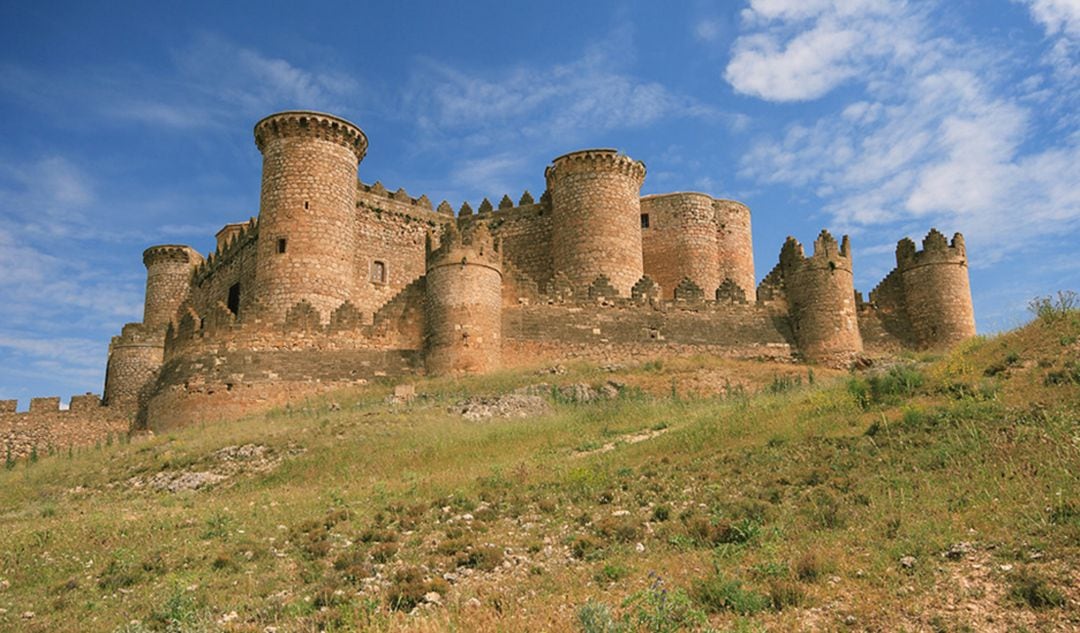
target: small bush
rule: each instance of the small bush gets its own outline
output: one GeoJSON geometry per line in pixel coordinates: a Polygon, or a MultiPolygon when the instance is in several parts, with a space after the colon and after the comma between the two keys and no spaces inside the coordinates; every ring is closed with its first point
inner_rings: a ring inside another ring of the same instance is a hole
{"type": "Polygon", "coordinates": [[[729,580],[718,575],[709,578],[696,580],[691,586],[690,595],[694,602],[710,613],[718,613],[729,611],[742,615],[752,615],[768,609],[772,603],[772,599],[768,596],[748,589],[744,589],[738,580],[729,580]]]}
{"type": "Polygon", "coordinates": [[[631,610],[627,615],[628,625],[626,630],[645,631],[653,633],[672,633],[689,629],[694,630],[708,621],[704,613],[694,608],[690,598],[684,591],[677,589],[669,591],[665,586],[663,581],[657,574],[649,574],[654,580],[648,589],[630,596],[623,604],[631,610]],[[628,626],[633,622],[637,627],[628,626]]]}
{"type": "Polygon", "coordinates": [[[1050,585],[1047,580],[1031,569],[1021,569],[1012,580],[1009,596],[1016,603],[1025,605],[1033,609],[1045,609],[1061,607],[1065,605],[1066,599],[1062,593],[1050,585]]]}
{"type": "Polygon", "coordinates": [[[670,517],[670,507],[665,505],[659,505],[654,508],[652,515],[652,521],[657,522],[666,522],[670,517]]]}
{"type": "Polygon", "coordinates": [[[448,585],[442,578],[425,579],[422,572],[417,568],[413,567],[401,568],[395,573],[391,584],[386,593],[387,605],[393,610],[408,612],[423,602],[425,595],[430,592],[447,593],[448,585]]]}
{"type": "Polygon", "coordinates": [[[832,562],[824,555],[820,551],[812,549],[805,552],[795,561],[793,568],[796,578],[805,582],[813,582],[820,579],[832,571],[832,562]]]}
{"type": "Polygon", "coordinates": [[[374,576],[374,571],[372,565],[368,562],[366,553],[361,548],[353,547],[339,555],[333,562],[333,568],[340,573],[344,579],[354,584],[358,584],[365,578],[374,576]]]}
{"type": "Polygon", "coordinates": [[[602,552],[602,543],[591,536],[584,535],[576,538],[572,541],[570,546],[571,554],[576,558],[581,560],[598,558],[602,552]]]}
{"type": "Polygon", "coordinates": [[[216,571],[234,572],[240,569],[240,566],[234,558],[227,552],[220,552],[214,559],[211,564],[211,568],[216,571]]]}
{"type": "Polygon", "coordinates": [[[369,554],[372,560],[377,563],[387,563],[391,561],[397,553],[399,547],[394,543],[388,542],[384,542],[376,545],[370,550],[369,554]]]}
{"type": "Polygon", "coordinates": [[[1056,296],[1052,295],[1036,297],[1029,302],[1028,307],[1038,320],[1047,324],[1051,324],[1061,320],[1080,309],[1080,296],[1074,290],[1058,291],[1056,296]]]}
{"type": "Polygon", "coordinates": [[[640,529],[636,522],[628,517],[620,517],[606,516],[597,520],[594,524],[594,528],[601,537],[614,540],[620,542],[632,542],[638,539],[640,535],[640,529]]]}
{"type": "Polygon", "coordinates": [[[774,579],[769,586],[769,598],[773,609],[779,611],[785,608],[802,606],[806,599],[805,591],[796,583],[789,580],[779,579],[774,579]]]}
{"type": "Polygon", "coordinates": [[[98,584],[100,588],[106,591],[113,591],[135,585],[139,580],[139,574],[137,570],[118,558],[113,558],[102,571],[98,579],[98,584]]]}
{"type": "Polygon", "coordinates": [[[629,568],[616,563],[603,565],[604,566],[594,574],[594,579],[598,582],[616,582],[628,576],[630,572],[629,568]]]}
{"type": "Polygon", "coordinates": [[[583,633],[625,633],[630,629],[625,623],[617,621],[606,604],[589,600],[578,609],[577,619],[583,633]]]}
{"type": "Polygon", "coordinates": [[[474,548],[458,557],[456,563],[458,567],[467,567],[489,572],[494,570],[503,562],[504,556],[503,548],[493,545],[483,545],[474,548]]]}

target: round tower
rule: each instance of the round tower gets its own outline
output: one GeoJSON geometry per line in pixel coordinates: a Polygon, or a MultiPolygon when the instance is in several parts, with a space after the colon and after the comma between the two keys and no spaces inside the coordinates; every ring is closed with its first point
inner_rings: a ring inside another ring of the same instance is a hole
{"type": "Polygon", "coordinates": [[[730,279],[743,290],[747,298],[754,298],[756,289],[750,210],[742,203],[731,200],[715,200],[714,205],[716,220],[719,268],[718,277],[719,283],[723,283],[725,279],[730,279]]]}
{"type": "Polygon", "coordinates": [[[175,316],[178,308],[188,296],[193,268],[204,260],[202,256],[188,246],[180,245],[158,245],[146,249],[143,254],[143,260],[147,273],[143,323],[149,326],[164,328],[175,316]]]}
{"type": "Polygon", "coordinates": [[[922,251],[917,251],[914,242],[908,239],[901,240],[897,248],[897,267],[900,272],[908,318],[917,344],[926,348],[944,348],[975,335],[976,331],[964,239],[960,233],[955,234],[950,244],[942,233],[933,228],[922,241],[922,251]]]}
{"type": "Polygon", "coordinates": [[[788,297],[790,315],[797,344],[804,357],[809,360],[832,363],[849,361],[864,350],[858,324],[854,293],[852,265],[849,239],[845,235],[840,244],[825,230],[815,239],[813,255],[805,258],[802,245],[793,238],[788,238],[781,251],[780,264],[788,297]]]}
{"type": "Polygon", "coordinates": [[[263,156],[261,199],[258,227],[257,260],[255,282],[256,311],[261,318],[274,322],[282,322],[288,309],[304,299],[315,307],[325,322],[332,311],[351,298],[355,263],[356,237],[354,228],[358,164],[366,153],[367,138],[357,126],[336,116],[306,111],[290,111],[270,115],[257,123],[254,130],[256,144],[263,156]]]}
{"type": "Polygon", "coordinates": [[[606,276],[614,288],[623,296],[629,297],[631,288],[643,275],[642,240],[640,190],[646,171],[644,164],[610,149],[593,149],[574,152],[556,158],[545,172],[552,208],[554,273],[563,273],[575,288],[585,288],[601,275],[606,276]]]}
{"type": "Polygon", "coordinates": [[[104,391],[103,404],[133,413],[138,409],[147,390],[155,379],[163,361],[164,347],[164,333],[160,326],[135,323],[129,323],[124,326],[120,335],[114,337],[110,343],[104,391]]]}
{"type": "Polygon", "coordinates": [[[431,375],[481,373],[497,369],[501,363],[501,333],[502,277],[501,254],[485,223],[473,221],[460,232],[455,223],[447,224],[437,249],[432,249],[429,238],[426,266],[425,334],[425,365],[431,375]]]}
{"type": "Polygon", "coordinates": [[[645,196],[640,201],[640,220],[645,273],[661,286],[664,298],[672,299],[675,287],[684,279],[689,279],[704,291],[706,297],[712,298],[721,281],[719,263],[718,234],[712,198],[705,194],[689,192],[645,196]]]}

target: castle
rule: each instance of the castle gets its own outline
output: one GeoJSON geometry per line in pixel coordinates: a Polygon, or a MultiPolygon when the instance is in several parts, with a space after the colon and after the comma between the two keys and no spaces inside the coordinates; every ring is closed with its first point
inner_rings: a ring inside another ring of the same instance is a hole
{"type": "MultiPolygon", "coordinates": [[[[495,206],[486,199],[474,211],[466,202],[456,215],[450,205],[358,181],[358,167],[368,148],[362,129],[338,116],[293,110],[267,116],[254,127],[255,143],[263,157],[259,218],[225,226],[217,234],[217,249],[207,257],[184,245],[153,245],[142,256],[147,272],[144,321],[126,325],[110,344],[103,400],[84,395],[67,413],[152,429],[232,417],[326,389],[386,377],[488,372],[503,367],[580,358],[611,360],[646,355],[701,353],[847,364],[865,352],[946,347],[975,333],[965,247],[960,233],[949,239],[932,229],[919,248],[908,238],[898,243],[896,268],[864,299],[854,290],[850,242],[821,231],[809,256],[793,237],[782,246],[778,264],[755,286],[750,210],[742,204],[694,192],[640,196],[646,165],[610,149],[581,150],[558,157],[545,169],[546,190],[537,200],[526,191],[516,203],[506,195],[495,206]]],[[[36,399],[29,414],[15,414],[15,401],[0,401],[0,420],[22,416],[58,416],[55,402],[36,399]]]]}

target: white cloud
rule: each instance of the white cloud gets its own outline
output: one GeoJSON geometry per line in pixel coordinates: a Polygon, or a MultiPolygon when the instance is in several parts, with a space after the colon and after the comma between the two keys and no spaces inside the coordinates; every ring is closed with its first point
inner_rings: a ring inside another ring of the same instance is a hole
{"type": "Polygon", "coordinates": [[[909,34],[903,29],[897,29],[897,17],[902,9],[903,4],[861,0],[830,2],[819,0],[754,0],[743,13],[744,25],[754,30],[737,38],[733,46],[731,59],[725,71],[725,78],[738,92],[772,101],[801,101],[817,99],[853,77],[865,77],[881,59],[908,55],[911,49],[909,34]]]}
{"type": "Polygon", "coordinates": [[[1017,0],[1027,5],[1034,19],[1044,27],[1048,35],[1066,34],[1071,37],[1080,38],[1080,0],[1017,0]]]}
{"type": "Polygon", "coordinates": [[[825,113],[815,120],[790,124],[777,136],[760,138],[741,163],[741,174],[766,183],[783,183],[815,191],[838,229],[856,232],[867,226],[890,225],[896,230],[924,231],[932,224],[946,230],[962,230],[980,255],[976,262],[983,266],[1016,250],[1037,246],[1040,239],[1080,228],[1080,137],[1075,118],[1045,117],[1033,104],[1053,103],[1057,92],[1067,92],[1067,84],[1048,76],[1017,82],[994,66],[1008,59],[1008,51],[990,51],[940,35],[926,15],[900,3],[889,9],[890,34],[882,31],[881,8],[872,2],[754,2],[744,17],[746,31],[735,44],[728,74],[736,88],[772,100],[818,97],[847,80],[851,89],[823,104],[825,113]],[[814,44],[818,33],[840,25],[855,35],[858,45],[814,44]],[[758,63],[757,75],[741,75],[740,65],[758,63]],[[868,33],[883,35],[869,50],[864,45],[868,33]],[[799,66],[794,57],[811,59],[817,65],[799,66]],[[796,55],[801,42],[809,42],[806,55],[796,55]]]}

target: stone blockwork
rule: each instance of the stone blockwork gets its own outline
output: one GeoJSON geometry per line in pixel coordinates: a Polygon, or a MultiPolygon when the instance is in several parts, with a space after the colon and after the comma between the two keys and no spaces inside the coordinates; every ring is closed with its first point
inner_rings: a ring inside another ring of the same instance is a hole
{"type": "Polygon", "coordinates": [[[545,173],[552,204],[554,272],[563,275],[574,285],[587,285],[600,276],[606,276],[616,290],[629,297],[630,288],[643,276],[642,234],[640,224],[641,209],[639,192],[645,176],[645,164],[611,150],[596,149],[570,153],[555,159],[545,173]]]}
{"type": "Polygon", "coordinates": [[[788,238],[780,253],[780,271],[783,277],[795,337],[800,350],[806,358],[817,361],[836,363],[848,362],[864,351],[857,317],[849,238],[844,236],[840,244],[826,231],[822,231],[814,243],[814,253],[809,257],[805,257],[802,245],[793,238],[788,238]]]}
{"type": "Polygon", "coordinates": [[[143,323],[149,326],[159,326],[163,328],[173,319],[180,305],[187,300],[191,284],[191,278],[194,267],[203,262],[202,256],[188,246],[176,245],[162,245],[147,248],[142,255],[147,274],[143,323]]]}
{"type": "Polygon", "coordinates": [[[435,375],[446,374],[481,373],[498,369],[501,361],[502,256],[485,222],[475,222],[461,231],[453,224],[448,225],[437,248],[430,248],[427,257],[426,329],[425,356],[428,372],[435,375]]]}
{"type": "Polygon", "coordinates": [[[269,116],[258,123],[255,129],[256,144],[264,156],[255,282],[256,310],[260,318],[273,321],[280,321],[287,311],[302,300],[308,301],[325,319],[340,304],[352,298],[354,260],[357,249],[356,212],[357,165],[366,152],[367,140],[363,133],[353,124],[333,116],[307,112],[286,112],[269,116]]]}
{"type": "MultiPolygon", "coordinates": [[[[146,250],[147,290],[144,322],[126,325],[110,346],[103,405],[59,414],[53,401],[35,404],[67,419],[125,419],[137,430],[232,418],[262,408],[291,403],[312,394],[381,377],[487,372],[503,366],[578,358],[621,360],[643,356],[699,353],[848,363],[863,352],[949,345],[974,333],[965,248],[958,233],[950,243],[933,230],[917,252],[910,239],[899,243],[896,268],[863,302],[853,289],[850,245],[823,232],[809,258],[793,238],[783,246],[779,263],[755,289],[750,212],[743,204],[692,192],[640,196],[646,166],[613,150],[584,150],[557,157],[545,171],[546,189],[539,197],[498,194],[455,212],[449,204],[358,180],[358,168],[368,146],[361,128],[335,116],[311,112],[283,112],[259,121],[254,140],[264,159],[259,217],[226,225],[216,234],[216,250],[204,259],[186,246],[159,245],[146,250]]],[[[0,401],[0,416],[21,415],[0,401]]]]}
{"type": "Polygon", "coordinates": [[[43,456],[49,452],[106,442],[110,436],[118,437],[127,432],[129,425],[128,418],[114,408],[105,407],[98,396],[91,394],[72,396],[68,410],[60,410],[60,397],[32,398],[29,411],[17,413],[17,402],[13,400],[0,401],[0,453],[6,458],[16,459],[29,457],[33,453],[43,456]]]}

